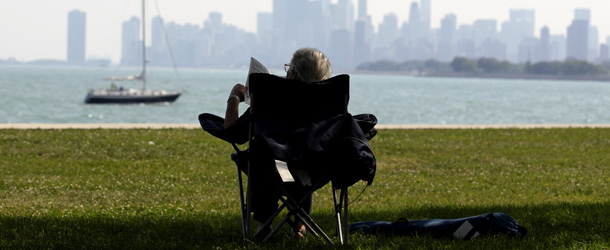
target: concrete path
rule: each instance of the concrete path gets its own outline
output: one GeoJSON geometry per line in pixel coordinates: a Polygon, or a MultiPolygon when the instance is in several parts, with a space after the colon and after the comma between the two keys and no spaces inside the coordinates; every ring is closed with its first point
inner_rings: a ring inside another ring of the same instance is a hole
{"type": "MultiPolygon", "coordinates": [[[[0,129],[167,129],[169,128],[200,129],[200,124],[146,124],[142,123],[138,124],[110,123],[81,123],[59,124],[51,124],[23,123],[21,124],[0,124],[0,129]]],[[[610,128],[610,124],[492,124],[490,125],[377,125],[376,129],[495,129],[518,128],[522,129],[541,128],[610,128]]]]}

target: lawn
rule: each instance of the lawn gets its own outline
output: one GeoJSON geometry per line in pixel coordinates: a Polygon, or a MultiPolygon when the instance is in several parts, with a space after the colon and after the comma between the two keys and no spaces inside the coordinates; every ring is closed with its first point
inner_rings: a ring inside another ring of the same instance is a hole
{"type": "MultiPolygon", "coordinates": [[[[0,249],[243,249],[235,165],[228,159],[233,147],[198,129],[124,130],[101,129],[30,130],[5,129],[0,132],[0,249]]],[[[351,233],[349,246],[330,246],[309,234],[304,242],[288,238],[288,228],[282,231],[267,244],[253,243],[248,248],[364,249],[610,249],[610,153],[610,129],[568,128],[564,129],[477,129],[449,130],[445,129],[381,130],[370,143],[377,158],[378,167],[376,180],[350,207],[350,222],[375,220],[392,221],[402,217],[410,219],[459,218],[491,212],[507,213],[530,231],[526,237],[519,239],[504,236],[475,238],[469,241],[448,238],[439,239],[428,236],[374,236],[351,233]]],[[[333,233],[332,197],[328,187],[316,192],[312,217],[333,233]]],[[[355,198],[366,185],[358,182],[351,190],[350,200],[355,198]]]]}

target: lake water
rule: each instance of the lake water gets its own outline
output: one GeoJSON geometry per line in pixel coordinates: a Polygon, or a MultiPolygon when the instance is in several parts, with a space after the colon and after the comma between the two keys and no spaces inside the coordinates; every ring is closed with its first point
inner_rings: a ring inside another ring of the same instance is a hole
{"type": "MultiPolygon", "coordinates": [[[[371,113],[377,116],[380,124],[610,124],[610,83],[587,81],[570,81],[417,77],[400,75],[351,74],[351,96],[349,110],[352,114],[371,113]]],[[[184,94],[174,103],[168,104],[97,105],[83,104],[88,89],[109,87],[110,83],[103,81],[102,77],[131,75],[139,73],[139,68],[96,68],[74,67],[24,66],[0,66],[0,123],[198,123],[197,114],[205,112],[222,116],[230,90],[235,83],[244,83],[248,69],[224,70],[194,69],[181,69],[178,74],[172,69],[153,68],[148,70],[148,89],[184,90],[184,94]]],[[[139,83],[121,82],[124,87],[140,87],[139,83]]],[[[315,101],[315,95],[310,99],[294,101],[315,101]]],[[[276,74],[284,74],[283,70],[275,70],[276,74]]],[[[248,107],[243,103],[242,110],[248,107]]]]}

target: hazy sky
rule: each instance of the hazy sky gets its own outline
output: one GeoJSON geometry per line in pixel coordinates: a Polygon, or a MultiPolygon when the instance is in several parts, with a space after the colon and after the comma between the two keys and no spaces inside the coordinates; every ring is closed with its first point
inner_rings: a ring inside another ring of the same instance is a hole
{"type": "MultiPolygon", "coordinates": [[[[67,14],[76,8],[87,13],[87,30],[86,51],[87,57],[106,57],[118,62],[120,58],[121,23],[133,16],[140,16],[140,0],[0,0],[0,59],[5,60],[12,57],[20,61],[29,61],[39,59],[52,59],[65,60],[67,43],[67,14]]],[[[545,25],[549,27],[551,34],[565,34],[568,26],[573,18],[575,8],[591,8],[591,24],[598,26],[600,42],[605,42],[606,37],[610,35],[610,0],[432,0],[432,28],[440,27],[440,21],[445,14],[452,13],[457,15],[458,24],[472,24],[475,19],[497,19],[499,29],[502,22],[509,20],[509,9],[536,9],[536,34],[545,25]]],[[[237,26],[248,31],[256,32],[256,12],[270,12],[272,8],[272,0],[156,0],[162,16],[166,21],[174,21],[181,24],[188,23],[202,26],[210,11],[223,12],[223,22],[237,26]]],[[[387,13],[393,12],[399,16],[400,24],[408,19],[409,8],[412,1],[406,0],[368,0],[368,12],[372,17],[375,28],[387,13]]],[[[157,15],[155,1],[149,0],[147,8],[149,17],[157,15]]],[[[357,5],[357,0],[352,1],[357,5]]]]}

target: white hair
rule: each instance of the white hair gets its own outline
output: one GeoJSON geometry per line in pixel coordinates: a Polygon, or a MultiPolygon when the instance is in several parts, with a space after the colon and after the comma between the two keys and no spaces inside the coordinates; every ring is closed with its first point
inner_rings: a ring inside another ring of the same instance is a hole
{"type": "Polygon", "coordinates": [[[296,73],[296,78],[303,81],[310,82],[315,82],[324,80],[330,78],[331,74],[331,65],[330,61],[320,50],[313,48],[301,48],[294,53],[290,63],[290,67],[289,71],[296,73]]]}

